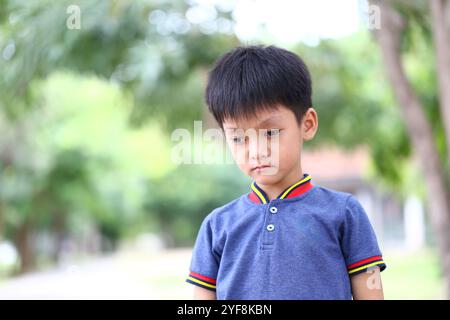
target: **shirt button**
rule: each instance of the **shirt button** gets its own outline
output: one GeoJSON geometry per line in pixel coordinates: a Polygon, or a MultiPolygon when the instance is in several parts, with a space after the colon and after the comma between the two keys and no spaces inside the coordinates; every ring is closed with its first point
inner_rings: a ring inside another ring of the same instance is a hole
{"type": "Polygon", "coordinates": [[[268,224],[270,225],[266,225],[268,226],[266,227],[269,232],[273,231],[275,227],[273,224],[268,224]]]}
{"type": "Polygon", "coordinates": [[[277,212],[277,208],[276,207],[272,207],[269,209],[272,214],[278,213],[277,212]]]}

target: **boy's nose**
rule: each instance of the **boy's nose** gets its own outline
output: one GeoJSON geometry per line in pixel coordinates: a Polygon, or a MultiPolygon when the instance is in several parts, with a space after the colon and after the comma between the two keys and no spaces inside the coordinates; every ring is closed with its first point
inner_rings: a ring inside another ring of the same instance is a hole
{"type": "Polygon", "coordinates": [[[249,156],[249,160],[258,162],[258,163],[268,157],[270,152],[268,142],[263,139],[254,138],[250,138],[249,141],[248,148],[249,156]]]}

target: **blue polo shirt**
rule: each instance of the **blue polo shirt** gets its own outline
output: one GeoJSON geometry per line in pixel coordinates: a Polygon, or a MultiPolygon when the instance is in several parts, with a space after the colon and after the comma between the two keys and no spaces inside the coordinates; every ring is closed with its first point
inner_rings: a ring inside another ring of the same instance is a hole
{"type": "Polygon", "coordinates": [[[283,191],[276,199],[269,200],[263,190],[254,181],[251,186],[251,192],[243,195],[229,203],[212,211],[202,222],[194,247],[187,282],[216,292],[216,299],[352,299],[350,277],[377,267],[382,271],[386,268],[378,245],[376,236],[365,211],[356,198],[349,193],[341,192],[312,184],[310,174],[304,174],[303,178],[283,191]]]}

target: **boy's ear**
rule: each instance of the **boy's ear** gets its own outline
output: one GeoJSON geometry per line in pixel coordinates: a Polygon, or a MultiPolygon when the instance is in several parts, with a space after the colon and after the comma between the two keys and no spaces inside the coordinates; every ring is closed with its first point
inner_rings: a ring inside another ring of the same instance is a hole
{"type": "Polygon", "coordinates": [[[303,137],[305,141],[313,139],[317,131],[318,127],[318,116],[316,111],[311,107],[305,112],[302,123],[303,137]]]}

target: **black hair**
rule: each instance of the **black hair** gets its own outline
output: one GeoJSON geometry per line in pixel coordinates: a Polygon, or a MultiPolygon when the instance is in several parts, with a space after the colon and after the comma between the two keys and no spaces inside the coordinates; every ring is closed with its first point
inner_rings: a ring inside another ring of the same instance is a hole
{"type": "Polygon", "coordinates": [[[293,111],[299,124],[303,115],[312,104],[311,95],[312,95],[311,78],[307,67],[301,58],[295,54],[287,50],[273,46],[252,45],[250,46],[238,47],[225,54],[218,60],[209,74],[205,95],[206,104],[221,128],[225,119],[238,119],[256,116],[263,109],[272,109],[281,104],[293,111]]]}

